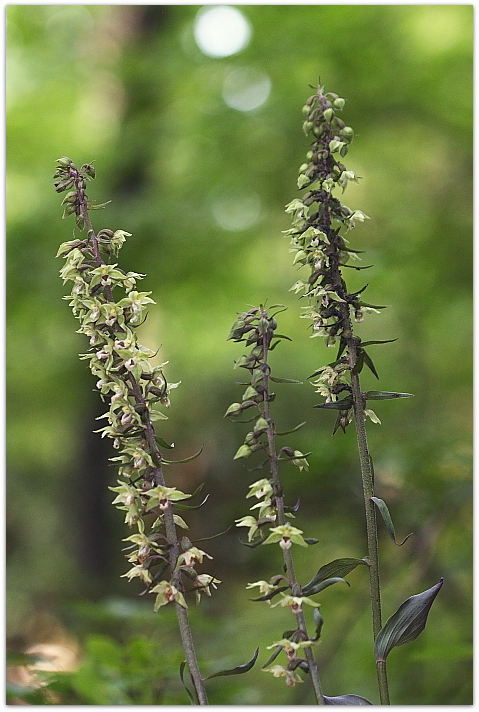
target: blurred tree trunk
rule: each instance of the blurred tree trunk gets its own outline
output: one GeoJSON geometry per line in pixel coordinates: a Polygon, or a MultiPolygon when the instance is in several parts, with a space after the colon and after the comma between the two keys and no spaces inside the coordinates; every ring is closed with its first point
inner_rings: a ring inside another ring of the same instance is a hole
{"type": "MultiPolygon", "coordinates": [[[[110,581],[116,581],[117,569],[114,562],[118,560],[120,544],[110,512],[111,494],[108,489],[108,485],[114,485],[114,469],[108,460],[112,452],[110,442],[93,432],[96,428],[96,418],[105,412],[106,408],[96,391],[92,391],[88,406],[85,410],[81,438],[82,448],[80,470],[70,493],[68,509],[74,501],[74,515],[76,519],[77,553],[85,589],[91,594],[103,595],[110,581]]],[[[141,6],[116,7],[121,23],[128,23],[122,35],[125,40],[120,66],[123,70],[123,87],[125,92],[127,107],[120,133],[119,146],[127,138],[130,151],[119,151],[113,159],[113,191],[128,200],[141,192],[148,179],[148,148],[153,138],[149,117],[155,114],[158,101],[157,83],[144,73],[144,67],[149,65],[141,59],[151,54],[152,47],[167,25],[170,14],[170,7],[157,5],[141,6]],[[142,124],[145,130],[137,131],[138,123],[142,124]]],[[[89,384],[91,378],[88,373],[85,377],[89,384]]]]}

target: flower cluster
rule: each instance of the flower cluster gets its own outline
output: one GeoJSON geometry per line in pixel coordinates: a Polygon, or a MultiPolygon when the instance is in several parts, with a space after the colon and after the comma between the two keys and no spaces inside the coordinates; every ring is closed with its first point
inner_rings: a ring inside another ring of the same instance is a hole
{"type": "MultiPolygon", "coordinates": [[[[228,338],[238,342],[243,341],[252,348],[249,353],[242,356],[235,362],[235,367],[248,370],[250,377],[240,403],[234,403],[227,409],[225,417],[234,418],[251,409],[257,412],[248,422],[254,422],[252,429],[247,434],[243,443],[236,452],[234,459],[246,459],[259,450],[267,455],[265,466],[269,461],[270,457],[287,460],[301,470],[309,469],[307,459],[301,451],[284,446],[277,455],[272,450],[272,440],[275,434],[274,424],[269,415],[269,404],[274,398],[274,393],[270,392],[270,382],[298,382],[291,379],[280,379],[272,376],[268,362],[268,353],[278,344],[280,339],[288,338],[274,333],[277,328],[277,320],[261,307],[255,307],[244,313],[240,314],[233,325],[228,338]]],[[[248,542],[261,534],[261,528],[277,521],[277,506],[274,480],[263,478],[251,484],[246,498],[254,497],[259,501],[250,508],[256,515],[248,515],[236,521],[238,527],[248,527],[248,542]]],[[[265,536],[264,544],[279,541],[281,537],[274,539],[265,536]]],[[[292,512],[287,512],[286,516],[293,517],[292,512]]]]}
{"type": "Polygon", "coordinates": [[[87,229],[87,239],[74,239],[60,245],[57,255],[66,259],[60,273],[64,283],[73,282],[71,293],[67,298],[80,326],[78,332],[88,337],[90,349],[80,357],[88,361],[102,399],[109,404],[108,411],[102,416],[108,423],[97,432],[111,439],[118,455],[109,459],[118,466],[118,486],[109,488],[116,494],[113,503],[125,513],[125,523],[130,527],[135,526],[138,532],[127,537],[129,570],[124,576],[130,580],[138,577],[151,593],[156,593],[155,610],[172,601],[186,608],[183,577],[189,580],[198,600],[202,592],[210,596],[210,587],[220,582],[208,574],[198,574],[194,568],[207,554],[198,549],[184,536],[179,543],[175,528],[187,529],[186,523],[172,508],[181,508],[180,502],[193,496],[165,484],[162,466],[172,463],[160,453],[159,445],[170,447],[156,435],[152,422],[167,419],[162,409],[169,406],[169,392],[179,384],[168,383],[164,371],[165,364],[152,365],[151,359],[157,354],[139,343],[135,329],[146,319],[146,310],[153,302],[149,292],[137,291],[137,282],[144,276],[135,272],[125,272],[115,263],[106,263],[104,258],[116,257],[129,232],[104,229],[95,234],[91,224],[88,211],[95,207],[90,204],[86,192],[86,183],[96,175],[91,164],[84,164],[79,170],[68,157],[57,160],[58,167],[54,176],[56,192],[69,190],[64,199],[64,217],[75,214],[77,227],[87,229]],[[159,580],[169,569],[169,580],[159,580]]]}
{"type": "Polygon", "coordinates": [[[316,371],[317,381],[313,383],[319,393],[326,398],[326,403],[334,403],[342,391],[347,393],[340,410],[335,430],[340,427],[344,430],[352,418],[352,403],[349,397],[351,390],[347,377],[352,367],[360,371],[365,362],[375,373],[373,364],[361,345],[361,340],[352,334],[352,318],[357,322],[362,321],[365,313],[376,312],[383,308],[364,302],[361,297],[366,287],[350,294],[342,275],[342,268],[349,267],[359,270],[368,268],[347,263],[360,260],[360,251],[351,248],[345,236],[339,233],[353,229],[356,223],[368,218],[362,211],[349,209],[333,192],[340,187],[343,193],[349,182],[358,182],[359,177],[342,163],[354,135],[353,129],[345,124],[338,115],[346,101],[333,93],[325,93],[321,86],[303,108],[305,119],[303,126],[305,133],[313,135],[313,142],[305,163],[299,168],[298,189],[308,189],[302,198],[296,198],[286,206],[286,212],[292,215],[293,227],[285,233],[291,236],[291,251],[295,253],[293,264],[309,267],[309,277],[305,280],[298,280],[290,289],[309,300],[302,317],[311,320],[312,337],[323,336],[328,347],[339,347],[336,361],[316,371]],[[355,363],[351,364],[349,345],[353,338],[355,342],[355,363]],[[342,355],[347,349],[347,357],[342,355]]]}
{"type": "Polygon", "coordinates": [[[228,338],[238,342],[243,341],[252,349],[235,362],[235,366],[249,371],[249,381],[242,384],[246,389],[243,394],[241,403],[235,402],[227,409],[226,416],[233,419],[252,409],[254,416],[245,422],[254,423],[236,454],[234,459],[247,459],[255,452],[264,453],[265,459],[261,467],[268,465],[270,478],[263,477],[250,485],[246,498],[258,501],[249,508],[252,514],[236,520],[236,526],[248,528],[248,547],[263,544],[278,544],[283,554],[286,575],[273,576],[269,582],[262,580],[247,584],[248,589],[259,588],[260,597],[253,600],[264,601],[272,608],[276,606],[288,607],[296,618],[296,628],[286,634],[283,640],[272,645],[275,651],[265,666],[265,670],[277,677],[283,677],[288,687],[303,681],[295,670],[300,666],[306,673],[310,669],[308,661],[298,656],[297,652],[303,647],[308,649],[307,654],[312,661],[312,654],[309,649],[314,641],[309,640],[305,626],[302,605],[306,604],[316,609],[320,605],[301,593],[301,589],[296,581],[290,551],[293,544],[305,547],[317,540],[304,539],[302,530],[285,521],[287,517],[293,518],[297,507],[288,507],[284,504],[278,471],[279,461],[286,460],[301,470],[308,470],[307,454],[289,447],[282,447],[277,453],[275,441],[277,435],[275,425],[270,414],[270,404],[274,396],[270,389],[270,382],[299,383],[291,379],[272,377],[268,359],[269,353],[285,336],[276,333],[277,326],[276,319],[261,306],[239,315],[232,328],[228,338]],[[287,654],[287,666],[277,665],[267,667],[282,650],[287,654]],[[268,533],[262,533],[264,528],[268,529],[268,533]],[[278,601],[271,602],[278,595],[278,601]]]}

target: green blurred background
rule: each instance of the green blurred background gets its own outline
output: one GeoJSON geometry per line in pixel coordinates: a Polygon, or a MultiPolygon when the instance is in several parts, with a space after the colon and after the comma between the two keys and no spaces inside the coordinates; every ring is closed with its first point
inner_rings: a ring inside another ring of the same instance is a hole
{"type": "MultiPolygon", "coordinates": [[[[347,100],[342,116],[357,134],[345,164],[364,178],[344,195],[347,206],[363,210],[372,218],[351,233],[352,247],[367,250],[362,263],[375,265],[366,272],[347,271],[350,287],[369,285],[365,300],[392,306],[358,326],[362,339],[399,339],[372,353],[381,381],[365,372],[363,387],[415,393],[414,399],[376,404],[383,425],[368,428],[379,496],[387,500],[399,538],[415,533],[401,549],[382,531],[380,545],[385,619],[409,596],[446,579],[423,634],[415,643],[393,650],[389,659],[392,702],[400,704],[471,704],[471,516],[472,5],[387,5],[227,6],[123,5],[9,5],[7,11],[7,629],[9,649],[20,652],[33,644],[64,641],[84,662],[56,700],[64,704],[188,704],[177,673],[181,657],[172,610],[153,615],[137,584],[118,578],[128,567],[122,555],[123,517],[109,504],[116,473],[108,463],[109,445],[92,432],[103,409],[86,365],[77,355],[87,349],[67,305],[54,257],[59,243],[72,237],[73,221],[61,222],[60,200],[51,186],[55,160],[65,154],[79,164],[94,160],[98,176],[88,191],[95,202],[113,201],[93,216],[95,225],[134,233],[120,254],[120,266],[147,274],[140,288],[152,291],[156,302],[139,336],[144,344],[160,350],[170,381],[182,380],[160,435],[176,444],[178,458],[205,446],[201,458],[168,471],[169,484],[191,491],[203,481],[210,500],[189,517],[191,539],[219,534],[249,510],[244,497],[255,476],[232,459],[248,428],[222,419],[227,406],[242,395],[233,363],[243,348],[225,340],[236,313],[262,301],[287,304],[278,329],[293,338],[274,352],[275,375],[303,380],[303,385],[279,385],[273,411],[280,431],[307,420],[306,426],[283,443],[311,453],[309,474],[285,466],[283,475],[287,500],[303,499],[295,524],[321,542],[296,557],[303,584],[330,559],[367,554],[354,430],[330,436],[335,416],[311,408],[318,400],[306,377],[331,359],[332,352],[310,336],[290,286],[299,278],[283,232],[291,226],[283,206],[298,195],[296,178],[309,144],[301,129],[301,107],[318,81],[347,100]]],[[[223,581],[213,597],[191,612],[200,661],[205,674],[246,661],[259,644],[261,665],[270,653],[264,649],[291,627],[290,614],[250,600],[244,584],[280,572],[279,556],[270,546],[247,550],[235,529],[203,545],[215,558],[207,570],[223,581]]],[[[377,701],[371,649],[367,575],[360,567],[348,577],[352,587],[336,585],[317,597],[325,623],[318,653],[325,695],[356,693],[377,701]]],[[[290,689],[257,666],[245,677],[213,679],[208,688],[212,704],[313,704],[309,684],[290,689]]]]}

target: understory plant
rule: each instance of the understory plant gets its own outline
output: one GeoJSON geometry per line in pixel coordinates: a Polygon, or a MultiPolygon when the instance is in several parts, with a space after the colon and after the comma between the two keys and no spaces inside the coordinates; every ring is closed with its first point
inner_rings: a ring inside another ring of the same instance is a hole
{"type": "Polygon", "coordinates": [[[156,432],[154,423],[166,419],[163,409],[168,407],[170,390],[179,384],[168,383],[164,370],[165,364],[151,365],[155,352],[139,343],[136,331],[145,318],[146,309],[153,301],[147,292],[137,291],[137,283],[144,275],[122,269],[114,260],[129,234],[122,230],[102,229],[95,233],[89,211],[102,207],[91,203],[86,193],[87,181],[96,177],[92,164],[84,164],[79,168],[66,156],[57,161],[54,186],[58,193],[65,192],[63,218],[74,214],[77,230],[86,232],[86,237],[77,237],[60,245],[57,255],[66,258],[60,274],[64,282],[72,282],[71,294],[66,297],[80,325],[78,332],[88,337],[89,351],[80,357],[87,360],[102,399],[109,405],[104,417],[108,423],[96,432],[111,439],[118,455],[109,459],[118,466],[119,484],[110,488],[116,495],[112,503],[125,513],[125,523],[136,531],[126,538],[129,569],[124,575],[130,580],[138,578],[145,586],[144,592],[155,594],[154,611],[170,603],[175,607],[185,660],[194,690],[194,699],[199,704],[208,704],[204,684],[199,670],[188,617],[186,595],[192,592],[198,601],[202,594],[210,595],[220,581],[210,574],[197,572],[197,567],[212,556],[193,544],[182,532],[189,527],[176,511],[193,507],[184,503],[198,493],[188,494],[166,484],[164,468],[174,463],[161,452],[172,447],[156,432]]]}
{"type": "MultiPolygon", "coordinates": [[[[428,613],[443,579],[429,589],[405,600],[383,626],[382,622],[376,513],[380,513],[391,539],[398,545],[388,506],[375,495],[373,465],[366,437],[366,418],[380,422],[368,402],[409,397],[407,393],[361,390],[360,375],[365,366],[378,376],[368,348],[395,340],[362,341],[353,326],[367,314],[385,308],[363,301],[364,288],[349,292],[343,273],[345,268],[366,269],[357,264],[360,252],[352,248],[344,234],[368,216],[342,204],[336,192],[359,178],[342,164],[354,134],[337,115],[344,108],[344,100],[320,87],[304,106],[304,132],[314,138],[305,163],[301,166],[297,189],[308,191],[285,207],[294,224],[288,232],[295,263],[308,273],[291,287],[305,302],[302,316],[310,321],[311,337],[324,337],[327,346],[338,350],[332,362],[315,367],[310,379],[324,401],[315,406],[336,412],[333,434],[354,424],[363,489],[366,525],[364,558],[339,558],[313,566],[308,583],[298,581],[293,554],[295,546],[315,547],[315,563],[321,548],[321,521],[315,523],[314,537],[305,534],[295,521],[300,505],[285,500],[283,486],[289,465],[307,471],[309,454],[278,442],[278,438],[296,432],[304,423],[279,433],[273,415],[274,384],[301,382],[273,375],[269,354],[288,337],[277,332],[276,316],[285,308],[281,305],[252,307],[238,316],[228,337],[246,348],[234,365],[247,374],[241,399],[230,406],[225,415],[236,422],[252,423],[234,458],[238,460],[260,459],[261,476],[248,484],[249,512],[235,522],[246,535],[245,546],[277,546],[278,573],[267,580],[260,578],[246,586],[257,595],[253,600],[270,609],[279,607],[291,610],[291,629],[278,632],[266,647],[271,652],[262,669],[292,686],[309,679],[316,704],[360,705],[373,703],[353,693],[327,698],[316,652],[324,624],[315,597],[332,584],[343,584],[347,575],[358,566],[365,566],[369,573],[373,642],[380,704],[390,704],[385,660],[392,648],[414,640],[424,628],[428,613]]],[[[247,673],[255,664],[259,648],[247,663],[203,677],[199,668],[188,615],[188,600],[208,595],[222,582],[202,568],[212,557],[184,534],[189,526],[180,514],[202,505],[189,503],[201,490],[185,494],[164,477],[167,467],[199,456],[173,461],[166,454],[173,447],[157,432],[157,424],[165,419],[171,390],[179,384],[168,383],[164,363],[155,364],[156,352],[140,344],[136,333],[153,301],[149,292],[138,291],[137,283],[145,276],[122,268],[117,261],[121,247],[130,234],[120,229],[94,229],[89,213],[104,206],[91,204],[85,189],[96,173],[91,163],[77,168],[69,157],[59,158],[54,178],[56,191],[63,194],[64,218],[73,214],[78,235],[61,245],[57,254],[66,260],[60,272],[63,281],[72,283],[68,299],[81,333],[88,339],[88,350],[83,355],[96,379],[96,387],[107,408],[99,434],[110,439],[117,454],[111,460],[119,470],[112,503],[125,513],[125,524],[134,532],[125,538],[128,569],[123,575],[129,580],[139,579],[145,588],[140,595],[154,594],[153,612],[171,604],[175,608],[185,660],[180,667],[180,676],[192,704],[208,705],[204,681],[212,677],[247,673]]]]}
{"type": "Polygon", "coordinates": [[[292,216],[293,227],[285,232],[290,236],[294,264],[307,269],[309,273],[290,288],[305,301],[302,317],[310,321],[311,337],[323,337],[328,348],[338,348],[334,361],[316,368],[309,378],[316,390],[326,400],[316,406],[336,412],[333,436],[340,428],[345,434],[349,425],[354,422],[365,509],[367,554],[363,559],[337,559],[322,566],[310,582],[302,587],[296,579],[290,550],[292,544],[307,546],[316,541],[302,538],[303,532],[285,520],[295,509],[284,505],[278,470],[279,460],[288,460],[301,469],[307,467],[307,456],[286,446],[277,451],[275,442],[276,430],[270,413],[271,381],[289,381],[272,377],[267,355],[285,336],[273,341],[277,321],[261,307],[240,314],[228,337],[252,347],[251,353],[241,357],[235,364],[250,371],[250,380],[240,402],[231,405],[225,415],[235,418],[251,410],[255,411],[253,428],[234,458],[248,458],[257,450],[265,455],[270,477],[253,483],[247,496],[262,499],[250,509],[256,513],[237,520],[237,526],[248,527],[248,545],[253,546],[278,542],[283,551],[285,576],[279,575],[247,586],[258,586],[262,596],[254,600],[270,601],[280,595],[279,605],[289,605],[298,617],[298,625],[270,647],[276,647],[265,668],[291,685],[303,681],[296,670],[309,672],[317,704],[372,704],[363,698],[351,694],[329,699],[322,694],[318,666],[314,660],[311,645],[319,639],[322,619],[310,596],[339,581],[361,563],[368,567],[374,653],[380,704],[390,704],[385,660],[392,648],[414,640],[424,628],[429,610],[443,583],[442,579],[429,589],[406,600],[383,626],[382,622],[377,523],[376,512],[380,512],[393,543],[401,545],[408,541],[397,542],[393,523],[386,502],[375,496],[373,463],[368,447],[365,419],[381,424],[368,402],[411,397],[406,393],[361,389],[360,375],[365,365],[378,379],[378,374],[368,350],[370,346],[390,343],[396,339],[364,341],[355,333],[354,324],[362,322],[365,314],[378,313],[386,307],[370,304],[362,299],[367,285],[356,291],[349,291],[343,273],[344,268],[369,269],[357,264],[361,251],[352,248],[344,234],[368,218],[361,210],[352,210],[341,202],[336,190],[343,194],[349,182],[357,182],[360,178],[342,163],[355,133],[337,114],[344,108],[345,100],[319,87],[303,106],[305,134],[314,137],[306,160],[299,169],[298,188],[308,192],[286,205],[286,212],[292,216]],[[303,602],[315,606],[316,633],[308,640],[302,609],[303,602]],[[287,654],[287,666],[266,667],[282,650],[287,654]],[[303,647],[305,660],[299,655],[303,647]]]}
{"type": "Polygon", "coordinates": [[[319,671],[312,647],[319,640],[323,621],[318,609],[320,604],[310,597],[331,585],[344,580],[342,576],[366,561],[354,558],[337,560],[321,568],[306,585],[300,586],[295,571],[293,557],[293,545],[306,547],[319,543],[317,538],[303,537],[303,531],[290,523],[300,503],[286,504],[281,484],[279,468],[283,461],[301,470],[308,470],[308,454],[284,445],[278,449],[277,438],[297,431],[305,422],[286,432],[278,432],[271,411],[271,404],[275,397],[272,387],[275,383],[300,383],[296,380],[274,376],[269,362],[270,353],[286,336],[277,333],[276,310],[272,314],[261,305],[237,316],[228,338],[238,342],[244,342],[250,351],[237,360],[235,366],[246,370],[250,374],[241,401],[231,404],[225,415],[237,422],[253,423],[234,459],[247,459],[256,452],[264,459],[259,468],[264,468],[268,476],[251,483],[246,497],[259,500],[249,508],[252,513],[237,520],[236,526],[248,528],[247,546],[278,545],[282,553],[283,572],[265,580],[248,583],[247,589],[256,589],[261,595],[251,600],[264,602],[272,608],[279,606],[288,608],[293,615],[294,627],[283,634],[266,648],[274,650],[262,669],[283,680],[290,687],[303,682],[299,670],[309,674],[317,704],[370,704],[365,698],[350,694],[337,697],[323,696],[319,671]],[[311,607],[315,630],[314,635],[308,635],[304,606],[311,607]],[[272,665],[281,653],[284,660],[272,665]]]}

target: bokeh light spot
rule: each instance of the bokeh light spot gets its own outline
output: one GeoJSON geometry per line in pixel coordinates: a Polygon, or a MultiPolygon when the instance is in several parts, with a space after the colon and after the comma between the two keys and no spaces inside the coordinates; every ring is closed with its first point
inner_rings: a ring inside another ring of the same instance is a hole
{"type": "Polygon", "coordinates": [[[228,231],[237,232],[245,230],[257,223],[261,215],[261,201],[257,193],[245,193],[235,190],[222,190],[224,191],[214,193],[211,199],[210,208],[216,223],[223,229],[228,231]]]}
{"type": "Polygon", "coordinates": [[[271,89],[271,80],[267,74],[257,69],[249,67],[239,67],[228,72],[225,78],[223,86],[223,98],[225,102],[229,107],[239,111],[250,111],[256,109],[266,102],[269,96],[271,89]]]}
{"type": "Polygon", "coordinates": [[[246,47],[250,39],[251,33],[251,27],[244,15],[235,7],[218,5],[220,6],[205,7],[200,10],[195,18],[193,31],[195,40],[199,48],[205,55],[216,58],[230,56],[237,53],[246,47]]]}

